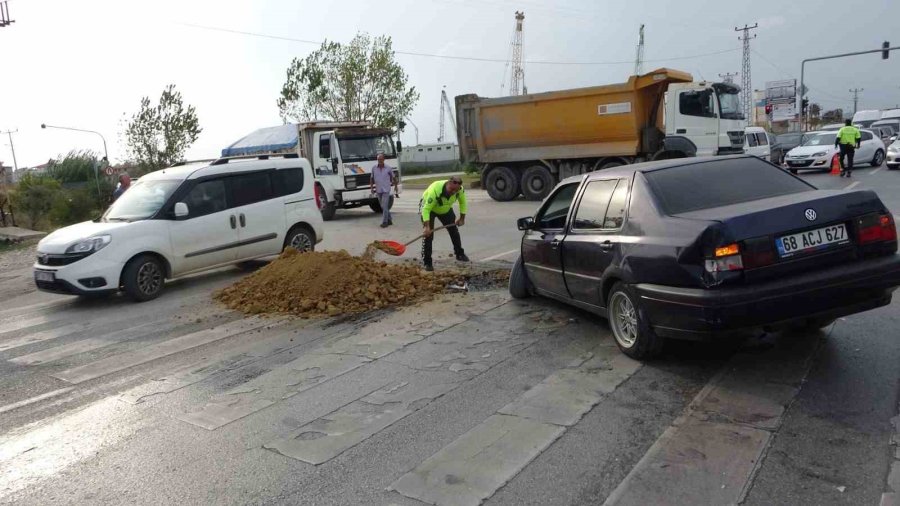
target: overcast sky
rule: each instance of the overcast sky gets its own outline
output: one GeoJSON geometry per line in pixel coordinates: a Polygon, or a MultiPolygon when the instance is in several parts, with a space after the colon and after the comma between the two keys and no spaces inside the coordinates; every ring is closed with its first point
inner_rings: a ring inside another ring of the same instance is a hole
{"type": "MultiPolygon", "coordinates": [[[[663,66],[689,71],[696,79],[719,80],[718,73],[741,71],[741,44],[733,27],[759,23],[751,54],[753,87],[761,89],[768,80],[798,77],[803,58],[877,48],[894,33],[893,45],[900,45],[900,1],[870,0],[848,9],[846,0],[813,1],[631,0],[626,2],[605,0],[383,0],[376,2],[361,0],[165,0],[161,1],[83,0],[8,0],[14,24],[0,29],[0,130],[19,129],[13,138],[20,167],[35,165],[73,149],[103,150],[99,136],[40,128],[41,123],[101,131],[106,138],[113,162],[122,161],[127,155],[121,133],[125,119],[136,111],[143,95],[156,100],[167,83],[175,83],[188,103],[196,106],[203,131],[188,158],[216,157],[222,148],[254,129],[280,124],[276,103],[290,59],[307,55],[317,45],[203,29],[194,25],[315,41],[326,39],[347,42],[359,31],[392,36],[395,50],[461,57],[507,60],[515,10],[524,10],[524,59],[526,82],[530,92],[623,82],[632,71],[639,24],[646,24],[645,72],[663,66]],[[535,62],[626,62],[609,64],[548,64],[535,62]]],[[[420,143],[436,141],[441,87],[445,85],[450,99],[462,93],[498,96],[510,76],[503,63],[397,54],[397,58],[422,96],[410,119],[418,126],[420,143]]],[[[826,109],[853,108],[849,88],[862,88],[859,109],[892,107],[900,103],[900,51],[884,62],[876,55],[808,64],[806,76],[810,99],[826,109]]],[[[12,165],[9,139],[0,136],[0,161],[12,165]]],[[[414,144],[414,130],[408,126],[402,141],[414,144]]]]}

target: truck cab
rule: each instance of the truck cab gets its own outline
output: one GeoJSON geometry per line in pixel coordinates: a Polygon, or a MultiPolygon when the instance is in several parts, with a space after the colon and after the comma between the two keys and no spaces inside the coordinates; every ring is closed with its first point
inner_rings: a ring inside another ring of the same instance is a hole
{"type": "Polygon", "coordinates": [[[689,153],[693,152],[691,156],[711,156],[743,153],[745,138],[744,127],[745,119],[742,114],[739,86],[728,83],[699,83],[674,83],[669,85],[666,97],[666,109],[665,116],[666,134],[665,143],[668,150],[689,153]],[[677,145],[681,149],[674,149],[677,145]]]}

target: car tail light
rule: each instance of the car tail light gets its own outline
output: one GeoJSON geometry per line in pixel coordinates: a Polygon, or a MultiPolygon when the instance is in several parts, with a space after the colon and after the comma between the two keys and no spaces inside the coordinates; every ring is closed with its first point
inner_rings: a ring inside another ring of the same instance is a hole
{"type": "Polygon", "coordinates": [[[766,266],[775,263],[776,259],[776,252],[774,246],[774,242],[771,236],[764,236],[743,241],[743,251],[742,256],[744,268],[749,269],[766,266]]]}
{"type": "Polygon", "coordinates": [[[889,214],[870,214],[859,218],[857,222],[857,238],[858,244],[862,245],[876,242],[897,241],[897,231],[893,217],[889,214]]]}
{"type": "Polygon", "coordinates": [[[320,211],[323,210],[322,200],[322,195],[320,187],[317,183],[315,186],[314,184],[314,195],[316,202],[317,206],[318,206],[320,211]]]}
{"type": "Polygon", "coordinates": [[[742,270],[744,267],[739,245],[735,243],[724,246],[715,248],[714,253],[714,258],[705,260],[705,268],[707,272],[713,273],[717,272],[742,270]]]}

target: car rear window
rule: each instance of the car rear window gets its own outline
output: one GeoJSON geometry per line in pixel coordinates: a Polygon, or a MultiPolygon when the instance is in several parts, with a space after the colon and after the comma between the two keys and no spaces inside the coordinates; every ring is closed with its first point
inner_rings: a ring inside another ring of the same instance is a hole
{"type": "Polygon", "coordinates": [[[783,170],[754,157],[717,160],[674,167],[644,173],[658,202],[667,215],[671,215],[752,201],[772,197],[814,190],[814,187],[788,174],[783,170]]]}

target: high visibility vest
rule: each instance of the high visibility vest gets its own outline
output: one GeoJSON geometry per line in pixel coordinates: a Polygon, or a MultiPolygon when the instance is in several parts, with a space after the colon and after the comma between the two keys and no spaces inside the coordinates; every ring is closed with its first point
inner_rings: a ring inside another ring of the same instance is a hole
{"type": "Polygon", "coordinates": [[[839,130],[837,135],[840,144],[854,145],[855,146],[857,142],[861,137],[860,131],[857,127],[853,126],[844,126],[839,130]]]}

